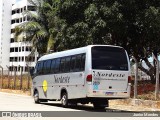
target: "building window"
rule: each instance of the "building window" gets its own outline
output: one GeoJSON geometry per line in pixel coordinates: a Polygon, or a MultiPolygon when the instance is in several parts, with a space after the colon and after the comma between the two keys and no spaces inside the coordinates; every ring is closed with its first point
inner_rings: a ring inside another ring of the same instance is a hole
{"type": "Polygon", "coordinates": [[[24,61],[24,57],[22,57],[22,61],[24,61]]]}
{"type": "Polygon", "coordinates": [[[20,9],[19,8],[16,12],[16,13],[20,13],[20,9]]]}
{"type": "Polygon", "coordinates": [[[19,23],[19,19],[16,19],[16,23],[19,23]]]}
{"type": "Polygon", "coordinates": [[[31,17],[29,16],[25,16],[27,17],[27,21],[30,21],[31,19],[31,17]]]}
{"type": "Polygon", "coordinates": [[[22,22],[22,18],[20,18],[20,22],[22,22]]]}
{"type": "Polygon", "coordinates": [[[15,57],[15,62],[17,62],[18,58],[19,57],[15,57]]]}
{"type": "Polygon", "coordinates": [[[36,11],[36,7],[34,6],[28,6],[28,11],[36,11]]]}
{"type": "Polygon", "coordinates": [[[26,21],[26,17],[25,18],[24,16],[23,21],[26,21]]]}
{"type": "Polygon", "coordinates": [[[18,47],[15,47],[15,52],[18,52],[18,47]]]}
{"type": "Polygon", "coordinates": [[[24,11],[26,11],[26,5],[24,8],[24,11]]]}
{"type": "Polygon", "coordinates": [[[21,52],[21,47],[19,47],[19,52],[21,52]]]}
{"type": "Polygon", "coordinates": [[[13,43],[14,42],[14,38],[11,38],[10,41],[10,43],[13,43]]]}
{"type": "Polygon", "coordinates": [[[31,51],[31,47],[27,46],[26,47],[26,51],[31,51]]]}
{"type": "Polygon", "coordinates": [[[22,47],[22,51],[24,51],[24,47],[22,47]]]}
{"type": "Polygon", "coordinates": [[[11,34],[15,32],[15,29],[11,29],[11,34]]]}
{"type": "Polygon", "coordinates": [[[12,19],[11,24],[14,24],[15,22],[15,20],[13,20],[12,19]]]}
{"type": "Polygon", "coordinates": [[[10,52],[14,52],[14,48],[10,48],[10,52]]]}
{"type": "Polygon", "coordinates": [[[15,13],[14,9],[13,11],[12,9],[12,15],[16,14],[15,13]]]}
{"type": "Polygon", "coordinates": [[[23,12],[23,8],[21,8],[21,14],[23,12]]]}

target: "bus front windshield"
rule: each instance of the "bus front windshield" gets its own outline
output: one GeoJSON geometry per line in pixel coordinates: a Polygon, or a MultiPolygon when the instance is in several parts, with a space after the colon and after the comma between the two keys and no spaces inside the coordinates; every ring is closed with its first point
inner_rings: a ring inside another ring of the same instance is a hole
{"type": "Polygon", "coordinates": [[[122,48],[117,47],[103,46],[93,46],[91,50],[92,56],[92,69],[107,70],[114,70],[127,71],[128,69],[128,65],[126,53],[124,49],[122,48]]]}

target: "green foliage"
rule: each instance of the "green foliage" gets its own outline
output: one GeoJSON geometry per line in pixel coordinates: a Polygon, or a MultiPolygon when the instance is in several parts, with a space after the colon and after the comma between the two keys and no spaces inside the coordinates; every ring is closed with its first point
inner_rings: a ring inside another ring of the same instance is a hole
{"type": "Polygon", "coordinates": [[[38,2],[31,2],[36,6],[38,15],[30,18],[33,20],[27,24],[29,36],[34,36],[31,38],[37,40],[37,47],[41,53],[51,50],[58,51],[80,47],[85,46],[91,44],[107,44],[123,46],[128,52],[130,56],[134,56],[138,62],[144,60],[149,68],[150,69],[142,68],[144,67],[140,64],[139,68],[151,76],[155,70],[155,66],[149,63],[148,59],[155,48],[156,49],[160,52],[159,46],[160,44],[160,0],[39,0],[35,0],[38,2]]]}
{"type": "Polygon", "coordinates": [[[159,47],[160,43],[160,0],[131,0],[127,1],[121,0],[84,0],[86,1],[80,0],[67,0],[65,1],[60,1],[59,6],[57,10],[57,15],[60,21],[65,21],[57,23],[59,27],[58,32],[56,35],[56,40],[62,40],[64,46],[63,49],[68,49],[75,48],[83,46],[90,44],[107,44],[123,46],[128,52],[130,56],[134,56],[138,62],[144,61],[149,68],[149,69],[144,68],[140,63],[138,67],[153,78],[154,78],[153,74],[155,74],[155,66],[149,63],[148,59],[153,51],[157,48],[159,53],[160,51],[159,47]],[[62,26],[66,26],[63,29],[62,26]]]}

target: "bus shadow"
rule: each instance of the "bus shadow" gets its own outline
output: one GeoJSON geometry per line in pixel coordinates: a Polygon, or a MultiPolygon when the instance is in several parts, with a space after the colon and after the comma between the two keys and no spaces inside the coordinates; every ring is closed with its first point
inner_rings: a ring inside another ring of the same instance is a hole
{"type": "MultiPolygon", "coordinates": [[[[116,109],[111,109],[106,107],[105,109],[94,109],[94,107],[93,106],[83,105],[79,104],[81,105],[77,104],[79,105],[69,105],[67,108],[75,110],[81,110],[91,112],[130,112],[132,111],[128,111],[116,109]]],[[[63,108],[60,103],[42,103],[40,104],[51,106],[59,107],[63,108]]]]}

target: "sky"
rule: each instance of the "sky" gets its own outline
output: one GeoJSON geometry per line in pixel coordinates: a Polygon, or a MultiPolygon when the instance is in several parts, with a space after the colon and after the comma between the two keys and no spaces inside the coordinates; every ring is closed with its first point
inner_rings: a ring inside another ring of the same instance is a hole
{"type": "MultiPolygon", "coordinates": [[[[151,63],[153,61],[153,57],[150,57],[149,60],[151,63]]],[[[158,56],[158,60],[160,60],[160,56],[158,56]]]]}

